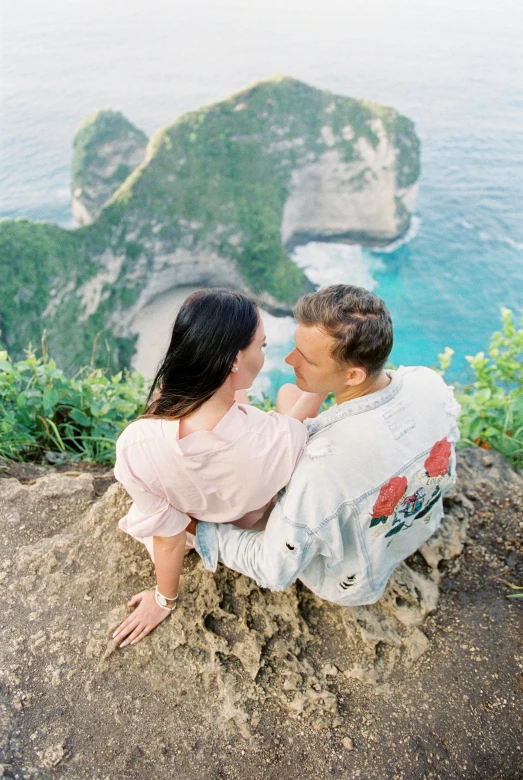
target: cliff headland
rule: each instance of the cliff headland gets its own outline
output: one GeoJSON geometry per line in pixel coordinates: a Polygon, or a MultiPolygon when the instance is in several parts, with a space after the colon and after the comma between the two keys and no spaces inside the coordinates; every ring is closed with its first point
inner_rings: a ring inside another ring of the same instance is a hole
{"type": "Polygon", "coordinates": [[[185,114],[149,140],[119,113],[106,110],[93,113],[82,124],[75,135],[72,183],[73,211],[82,227],[72,231],[22,220],[0,222],[0,282],[5,295],[0,303],[1,338],[13,356],[19,355],[29,342],[39,343],[44,327],[52,354],[65,369],[77,368],[92,359],[116,369],[129,365],[137,340],[130,327],[136,315],[161,292],[181,286],[232,286],[256,295],[265,309],[276,314],[288,314],[297,298],[314,286],[288,256],[293,246],[313,240],[356,242],[381,245],[397,239],[408,229],[419,173],[419,142],[412,122],[390,108],[321,91],[285,76],[258,83],[220,102],[185,114]]]}

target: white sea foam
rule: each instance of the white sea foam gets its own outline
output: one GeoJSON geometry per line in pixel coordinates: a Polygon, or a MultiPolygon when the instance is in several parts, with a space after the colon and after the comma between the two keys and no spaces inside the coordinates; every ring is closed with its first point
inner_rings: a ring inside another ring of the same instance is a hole
{"type": "Polygon", "coordinates": [[[264,396],[271,396],[272,384],[270,376],[264,372],[261,372],[256,378],[251,388],[249,389],[248,394],[256,400],[262,400],[264,396]]]}
{"type": "Polygon", "coordinates": [[[411,242],[418,234],[421,224],[421,218],[417,215],[412,216],[409,228],[403,236],[384,247],[371,248],[371,251],[388,254],[411,242]]]}
{"type": "Polygon", "coordinates": [[[502,243],[507,245],[519,251],[523,251],[523,242],[515,240],[507,236],[493,235],[485,231],[479,231],[479,237],[481,241],[487,243],[487,242],[502,243]]]}
{"type": "Polygon", "coordinates": [[[293,330],[295,326],[295,321],[291,316],[283,317],[275,317],[262,309],[261,313],[268,345],[272,346],[277,345],[287,345],[289,340],[289,335],[293,330]]]}
{"type": "Polygon", "coordinates": [[[523,251],[523,242],[520,242],[516,241],[509,237],[504,237],[500,239],[502,241],[513,248],[520,251],[523,251]]]}
{"type": "Polygon", "coordinates": [[[364,254],[361,246],[356,245],[316,242],[311,242],[303,246],[297,247],[292,255],[292,259],[306,274],[311,281],[321,287],[340,283],[351,284],[371,290],[377,288],[377,282],[372,273],[384,269],[383,262],[369,254],[364,254]]]}
{"type": "Polygon", "coordinates": [[[264,395],[269,396],[274,395],[276,388],[284,381],[294,381],[294,374],[292,368],[283,362],[285,357],[291,349],[293,344],[293,333],[296,326],[295,320],[291,317],[276,317],[261,309],[261,314],[267,339],[267,345],[265,353],[265,362],[262,371],[255,381],[249,393],[260,400],[264,395]]]}
{"type": "MultiPolygon", "coordinates": [[[[360,246],[318,242],[310,242],[309,244],[299,247],[293,253],[292,258],[297,265],[304,270],[310,280],[321,287],[339,283],[351,284],[373,290],[378,286],[373,274],[384,269],[383,261],[369,253],[364,252],[360,246]]],[[[292,317],[276,317],[262,310],[262,317],[267,338],[265,365],[250,391],[255,397],[271,394],[282,382],[295,380],[292,369],[285,364],[284,359],[287,353],[293,348],[293,334],[296,324],[292,317]]]]}

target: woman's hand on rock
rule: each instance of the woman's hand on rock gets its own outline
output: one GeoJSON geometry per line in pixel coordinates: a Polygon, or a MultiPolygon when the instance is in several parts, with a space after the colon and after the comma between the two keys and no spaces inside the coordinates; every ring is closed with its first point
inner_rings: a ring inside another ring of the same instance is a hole
{"type": "Polygon", "coordinates": [[[140,641],[146,636],[171,613],[167,610],[162,608],[156,603],[154,590],[146,590],[133,596],[127,606],[136,606],[134,612],[125,619],[115,631],[112,638],[115,643],[121,647],[124,647],[130,644],[135,644],[140,641]]]}

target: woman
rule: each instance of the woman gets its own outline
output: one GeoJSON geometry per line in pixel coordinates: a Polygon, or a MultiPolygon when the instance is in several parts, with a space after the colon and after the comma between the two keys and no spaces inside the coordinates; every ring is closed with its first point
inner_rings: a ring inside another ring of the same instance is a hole
{"type": "Polygon", "coordinates": [[[120,528],[145,544],[155,564],[157,589],[136,594],[128,604],[137,608],[114,632],[113,640],[122,647],[140,641],[175,608],[187,537],[186,528],[192,517],[202,521],[233,522],[243,528],[250,528],[263,517],[276,493],[286,485],[306,443],[307,434],[303,419],[317,414],[325,396],[300,392],[294,385],[286,385],[279,394],[276,412],[264,412],[249,405],[245,390],[250,387],[264,364],[265,333],[257,307],[250,299],[240,293],[222,289],[197,291],[185,301],[174,323],[170,344],[152,385],[143,415],[127,427],[118,440],[115,475],[135,501],[128,514],[120,522],[120,528]]]}

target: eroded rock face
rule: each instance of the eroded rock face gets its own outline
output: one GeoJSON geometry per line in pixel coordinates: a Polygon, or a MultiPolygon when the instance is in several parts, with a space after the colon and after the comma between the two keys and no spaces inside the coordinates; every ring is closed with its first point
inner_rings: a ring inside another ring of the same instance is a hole
{"type": "MultiPolygon", "coordinates": [[[[341,148],[330,148],[313,161],[293,171],[291,193],[284,206],[282,225],[282,242],[290,247],[313,240],[349,241],[374,244],[386,244],[397,238],[407,230],[417,194],[417,182],[403,188],[398,186],[397,175],[398,150],[386,132],[382,119],[372,121],[372,128],[379,140],[375,147],[363,136],[354,142],[354,159],[345,162],[341,148]]],[[[355,135],[349,125],[344,128],[338,138],[330,127],[325,125],[324,132],[329,146],[334,147],[349,134],[355,135]]]]}
{"type": "MultiPolygon", "coordinates": [[[[115,483],[98,499],[111,474],[57,472],[49,468],[0,463],[0,525],[3,539],[0,571],[3,599],[0,651],[0,765],[6,776],[43,777],[65,776],[88,780],[99,776],[172,778],[323,777],[330,762],[341,761],[335,775],[387,778],[400,774],[463,777],[464,754],[472,767],[483,730],[490,755],[489,774],[516,777],[519,691],[515,677],[518,642],[517,605],[505,598],[506,585],[494,591],[523,503],[523,480],[500,456],[477,449],[458,453],[458,487],[445,498],[446,517],[438,533],[396,571],[379,603],[350,609],[320,601],[299,583],[281,594],[259,589],[251,580],[220,567],[214,576],[203,569],[195,552],[185,560],[180,609],[137,646],[118,651],[110,640],[112,630],[126,614],[127,598],[154,583],[152,567],[143,547],[115,528],[130,499],[115,483]],[[499,532],[500,557],[488,551],[499,532]],[[508,741],[489,742],[492,735],[505,734],[508,741]],[[421,750],[433,760],[417,765],[421,750]]],[[[476,760],[482,777],[486,752],[476,760]]],[[[520,582],[513,569],[505,578],[520,582]]]]}
{"type": "Polygon", "coordinates": [[[91,224],[99,211],[125,180],[143,161],[148,140],[145,134],[133,125],[120,112],[104,109],[90,114],[82,123],[76,132],[73,141],[73,171],[71,188],[72,194],[72,213],[77,222],[82,225],[91,224]]]}

